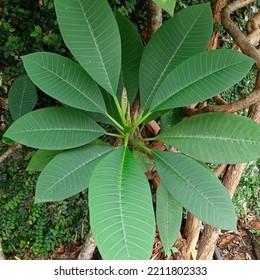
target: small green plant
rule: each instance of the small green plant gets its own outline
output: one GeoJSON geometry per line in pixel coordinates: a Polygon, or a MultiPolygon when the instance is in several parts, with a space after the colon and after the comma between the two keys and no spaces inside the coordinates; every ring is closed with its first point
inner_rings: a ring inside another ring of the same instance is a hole
{"type": "Polygon", "coordinates": [[[54,251],[62,243],[83,241],[88,230],[87,193],[80,194],[63,201],[50,203],[38,204],[34,204],[34,197],[35,187],[38,177],[38,173],[27,172],[25,169],[30,159],[33,152],[25,147],[21,151],[13,153],[7,160],[6,164],[0,164],[0,207],[1,211],[0,220],[0,237],[4,251],[8,259],[15,256],[22,259],[27,258],[49,258],[49,254],[54,251]]]}
{"type": "Polygon", "coordinates": [[[119,13],[113,14],[107,1],[73,0],[54,0],[59,27],[65,42],[78,63],[56,54],[39,52],[22,57],[25,68],[30,78],[40,89],[61,102],[65,106],[40,109],[27,114],[14,122],[4,135],[4,139],[10,138],[25,145],[42,150],[31,166],[35,166],[38,161],[44,161],[42,172],[37,182],[35,199],[36,203],[62,200],[88,188],[88,194],[91,228],[103,259],[150,259],[155,233],[155,219],[150,186],[143,172],[151,165],[155,165],[161,181],[156,197],[156,217],[160,235],[168,256],[180,229],[183,207],[208,224],[227,230],[236,230],[236,218],[234,208],[227,191],[213,173],[202,163],[235,163],[248,161],[260,157],[260,125],[242,116],[220,113],[207,113],[182,120],[178,114],[180,107],[202,101],[217,95],[241,80],[254,63],[252,59],[236,51],[228,50],[205,51],[212,32],[212,16],[209,4],[195,5],[179,12],[156,32],[144,49],[138,33],[130,21],[119,13]],[[170,126],[164,119],[164,128],[156,138],[142,139],[141,132],[148,121],[159,117],[167,112],[171,116],[177,116],[178,121],[170,119],[170,126]],[[167,147],[174,146],[179,152],[150,150],[146,144],[154,140],[164,141],[167,147]],[[116,148],[97,139],[104,135],[118,138],[123,143],[116,148]],[[139,88],[141,109],[133,115],[130,108],[139,88]],[[97,123],[109,123],[105,130],[97,123]],[[107,127],[114,127],[110,132],[107,127]]]}

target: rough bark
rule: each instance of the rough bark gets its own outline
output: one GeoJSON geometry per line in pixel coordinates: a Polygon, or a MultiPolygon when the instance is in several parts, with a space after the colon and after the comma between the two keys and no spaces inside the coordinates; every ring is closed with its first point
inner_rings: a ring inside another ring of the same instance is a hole
{"type": "Polygon", "coordinates": [[[185,226],[184,235],[186,237],[187,241],[187,246],[186,251],[187,255],[187,259],[189,259],[191,258],[191,254],[195,249],[199,238],[201,227],[202,229],[202,224],[201,220],[200,220],[190,213],[188,213],[186,222],[185,226]]]}
{"type": "Polygon", "coordinates": [[[81,251],[78,257],[78,260],[91,260],[93,256],[93,254],[96,248],[96,243],[92,234],[91,229],[88,233],[87,237],[84,243],[83,244],[81,251]]]}
{"type": "Polygon", "coordinates": [[[255,89],[254,91],[243,98],[230,103],[225,104],[221,105],[209,105],[200,109],[193,109],[189,107],[184,107],[183,109],[185,113],[186,116],[190,116],[208,112],[219,112],[234,113],[245,108],[247,108],[254,104],[255,104],[260,101],[260,89],[255,89]]]}
{"type": "Polygon", "coordinates": [[[151,0],[148,0],[147,4],[148,20],[148,34],[149,40],[151,37],[158,29],[162,24],[162,11],[161,7],[160,7],[151,0]]]}
{"type": "MultiPolygon", "coordinates": [[[[221,25],[221,13],[224,7],[228,4],[228,0],[216,0],[213,9],[213,21],[215,25],[221,25]]],[[[209,41],[208,49],[212,49],[210,50],[216,49],[218,48],[218,44],[220,32],[219,32],[218,28],[215,28],[213,31],[210,42],[209,41]]]]}
{"type": "Polygon", "coordinates": [[[242,52],[256,60],[256,64],[259,69],[260,67],[260,55],[258,51],[247,39],[236,24],[232,21],[230,17],[231,13],[232,13],[238,9],[250,4],[256,1],[257,0],[247,0],[243,1],[237,0],[230,4],[223,10],[222,15],[222,23],[226,30],[231,36],[242,51],[242,52]]]}

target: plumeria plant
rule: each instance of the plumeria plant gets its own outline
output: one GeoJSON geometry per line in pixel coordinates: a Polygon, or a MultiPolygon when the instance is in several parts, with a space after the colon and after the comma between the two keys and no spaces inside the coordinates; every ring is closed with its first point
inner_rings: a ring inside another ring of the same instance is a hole
{"type": "Polygon", "coordinates": [[[165,22],[144,47],[136,28],[127,18],[118,13],[114,14],[106,0],[54,0],[59,25],[64,41],[76,60],[71,60],[60,55],[44,52],[38,52],[21,57],[28,75],[38,88],[61,103],[60,107],[43,108],[29,113],[17,119],[4,134],[4,140],[11,139],[24,145],[38,149],[29,164],[28,170],[42,170],[37,183],[35,199],[37,203],[62,200],[88,189],[90,226],[103,259],[149,259],[152,253],[156,222],[165,252],[168,256],[180,230],[183,207],[207,224],[226,230],[236,230],[236,218],[233,205],[226,189],[205,163],[238,163],[254,160],[260,156],[260,125],[242,116],[223,113],[205,113],[184,119],[176,117],[174,112],[183,106],[203,101],[217,95],[241,80],[254,64],[254,60],[234,50],[222,50],[206,51],[213,27],[212,16],[209,3],[192,6],[182,10],[165,22]],[[144,139],[141,134],[145,124],[151,120],[160,118],[165,123],[164,115],[173,116],[156,137],[144,139]],[[151,166],[155,166],[161,182],[157,190],[155,207],[152,200],[151,189],[144,172],[151,166]],[[155,140],[163,141],[168,148],[164,151],[152,150],[146,145],[155,140]],[[140,96],[140,110],[132,115],[131,106],[138,92],[140,96]],[[120,139],[117,146],[102,141],[104,135],[120,139]],[[176,148],[178,152],[170,152],[170,146],[176,148]]]}

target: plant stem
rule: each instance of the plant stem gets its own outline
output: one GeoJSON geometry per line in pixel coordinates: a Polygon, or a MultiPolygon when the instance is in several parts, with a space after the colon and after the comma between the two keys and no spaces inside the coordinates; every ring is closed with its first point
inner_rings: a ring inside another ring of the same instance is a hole
{"type": "Polygon", "coordinates": [[[124,146],[127,147],[130,135],[130,133],[126,133],[124,139],[124,146]]]}
{"type": "Polygon", "coordinates": [[[113,98],[118,111],[120,116],[124,126],[125,125],[127,124],[124,113],[122,109],[116,96],[113,97],[113,98]]]}
{"type": "Polygon", "coordinates": [[[150,149],[148,148],[144,145],[139,142],[136,142],[136,144],[140,149],[149,154],[152,154],[150,149]]]}
{"type": "Polygon", "coordinates": [[[107,132],[106,135],[118,138],[125,138],[125,136],[123,135],[112,133],[107,132]]]}
{"type": "MultiPolygon", "coordinates": [[[[137,119],[135,124],[133,128],[133,130],[137,129],[137,127],[147,119],[152,113],[153,112],[148,112],[147,114],[142,117],[137,119]]],[[[139,115],[142,116],[142,113],[139,115]]]]}
{"type": "Polygon", "coordinates": [[[114,118],[107,113],[104,115],[114,124],[123,132],[124,132],[124,127],[119,124],[114,118]]]}
{"type": "Polygon", "coordinates": [[[151,138],[144,138],[140,139],[141,141],[142,142],[153,141],[156,139],[153,137],[151,138]]]}

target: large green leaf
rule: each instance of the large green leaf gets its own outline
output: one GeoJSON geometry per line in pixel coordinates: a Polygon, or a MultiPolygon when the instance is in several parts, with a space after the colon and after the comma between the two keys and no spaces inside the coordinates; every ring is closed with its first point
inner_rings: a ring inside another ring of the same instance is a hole
{"type": "Polygon", "coordinates": [[[52,97],[67,105],[88,111],[95,112],[106,112],[106,108],[100,91],[97,85],[93,80],[80,65],[67,58],[56,54],[44,52],[35,53],[22,57],[25,68],[32,81],[43,91],[52,97]]]}
{"type": "Polygon", "coordinates": [[[20,143],[34,148],[50,150],[62,150],[82,146],[94,140],[106,132],[86,115],[78,110],[74,109],[60,107],[46,108],[34,111],[25,115],[12,124],[10,128],[6,132],[4,136],[20,143]]]}
{"type": "Polygon", "coordinates": [[[31,171],[42,171],[49,162],[50,161],[57,155],[63,151],[61,150],[57,150],[59,151],[53,150],[38,150],[32,157],[26,169],[26,170],[31,171]]]}
{"type": "Polygon", "coordinates": [[[8,104],[11,115],[13,120],[16,120],[22,116],[32,111],[32,110],[36,104],[37,100],[37,93],[36,88],[35,86],[27,75],[23,75],[19,77],[18,77],[13,83],[9,91],[8,96],[8,104]]]}
{"type": "Polygon", "coordinates": [[[219,163],[240,163],[254,160],[260,157],[260,125],[253,121],[245,117],[223,113],[206,113],[200,115],[194,116],[181,122],[159,135],[157,139],[164,141],[168,144],[174,146],[182,152],[199,160],[206,162],[219,163]]]}
{"type": "Polygon", "coordinates": [[[103,259],[118,260],[129,259],[141,260],[150,258],[154,241],[155,229],[155,221],[150,188],[147,180],[128,148],[121,146],[107,156],[96,166],[90,179],[89,192],[90,224],[96,242],[103,259]]]}
{"type": "Polygon", "coordinates": [[[36,189],[35,201],[38,202],[57,201],[65,199],[78,193],[84,190],[88,187],[89,181],[93,170],[98,162],[108,153],[114,148],[112,146],[106,145],[89,144],[85,146],[70,150],[57,155],[54,159],[49,162],[42,172],[37,182],[36,189]]]}
{"type": "Polygon", "coordinates": [[[153,0],[153,2],[154,2],[167,12],[172,16],[173,16],[174,10],[176,4],[176,0],[153,0]]]}
{"type": "Polygon", "coordinates": [[[213,27],[211,9],[209,3],[205,4],[195,5],[176,13],[173,18],[168,20],[153,36],[146,47],[143,54],[140,66],[140,90],[141,104],[144,109],[148,109],[156,92],[163,81],[170,72],[178,65],[188,58],[206,49],[211,35],[213,27]]]}
{"type": "Polygon", "coordinates": [[[161,116],[160,121],[160,131],[161,133],[168,130],[170,128],[174,125],[182,121],[183,117],[183,112],[182,108],[174,108],[161,116]]]}
{"type": "Polygon", "coordinates": [[[174,69],[165,79],[159,88],[152,102],[150,110],[153,111],[159,111],[191,104],[208,99],[222,92],[241,80],[250,69],[254,63],[253,59],[239,52],[232,50],[211,50],[213,51],[202,52],[188,59],[174,69]]]}
{"type": "Polygon", "coordinates": [[[118,12],[115,14],[119,29],[122,43],[122,60],[121,77],[121,81],[127,91],[128,100],[132,103],[137,93],[139,85],[139,69],[140,61],[142,56],[143,48],[143,44],[139,34],[135,26],[131,22],[131,21],[118,12]]]}
{"type": "Polygon", "coordinates": [[[90,75],[97,82],[111,94],[116,95],[119,78],[121,63],[121,46],[119,30],[113,13],[109,5],[106,0],[92,1],[94,0],[54,0],[58,22],[62,36],[66,44],[72,53],[81,65],[90,75]]]}
{"type": "Polygon", "coordinates": [[[158,188],[156,194],[156,218],[159,231],[160,238],[162,242],[166,256],[171,256],[171,249],[179,234],[182,221],[183,212],[182,211],[182,207],[180,203],[178,203],[162,183],[158,188]]]}
{"type": "Polygon", "coordinates": [[[206,223],[219,228],[229,230],[236,230],[236,218],[234,208],[228,192],[215,175],[196,161],[184,155],[170,152],[154,151],[155,164],[161,181],[173,197],[184,207],[193,214],[206,223]]]}

